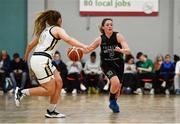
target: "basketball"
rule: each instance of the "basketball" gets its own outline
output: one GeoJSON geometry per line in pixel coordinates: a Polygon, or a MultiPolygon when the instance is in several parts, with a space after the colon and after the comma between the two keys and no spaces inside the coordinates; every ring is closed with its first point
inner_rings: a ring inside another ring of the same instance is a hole
{"type": "Polygon", "coordinates": [[[81,49],[74,47],[70,47],[72,48],[68,48],[67,55],[68,56],[70,60],[74,61],[78,61],[82,59],[83,55],[83,51],[81,49]]]}

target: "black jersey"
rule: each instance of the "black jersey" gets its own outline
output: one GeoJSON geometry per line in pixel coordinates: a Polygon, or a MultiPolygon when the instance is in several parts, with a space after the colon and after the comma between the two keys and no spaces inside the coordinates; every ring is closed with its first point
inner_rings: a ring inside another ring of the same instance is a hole
{"type": "Polygon", "coordinates": [[[119,52],[114,51],[115,47],[117,47],[117,46],[121,48],[122,48],[121,44],[119,42],[118,44],[117,37],[117,33],[119,32],[113,32],[113,33],[109,39],[105,34],[103,34],[101,35],[101,39],[102,39],[100,47],[101,47],[101,51],[100,55],[101,63],[113,61],[123,60],[123,54],[119,52]]]}

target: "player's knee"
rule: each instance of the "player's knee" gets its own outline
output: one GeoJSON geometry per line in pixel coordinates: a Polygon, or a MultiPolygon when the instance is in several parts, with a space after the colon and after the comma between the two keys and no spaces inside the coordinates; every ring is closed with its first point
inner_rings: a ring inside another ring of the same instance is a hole
{"type": "Polygon", "coordinates": [[[53,87],[49,87],[48,86],[47,91],[50,97],[51,96],[54,94],[54,90],[53,87]]]}
{"type": "Polygon", "coordinates": [[[117,77],[112,77],[111,81],[110,79],[112,87],[116,88],[120,87],[120,83],[117,77]]]}
{"type": "Polygon", "coordinates": [[[119,89],[120,87],[120,83],[119,82],[115,82],[111,84],[112,89],[119,89]]]}
{"type": "Polygon", "coordinates": [[[56,82],[56,88],[60,90],[62,87],[63,86],[62,79],[57,79],[56,82]]]}
{"type": "Polygon", "coordinates": [[[57,82],[56,89],[56,90],[60,91],[62,88],[62,83],[57,82]]]}

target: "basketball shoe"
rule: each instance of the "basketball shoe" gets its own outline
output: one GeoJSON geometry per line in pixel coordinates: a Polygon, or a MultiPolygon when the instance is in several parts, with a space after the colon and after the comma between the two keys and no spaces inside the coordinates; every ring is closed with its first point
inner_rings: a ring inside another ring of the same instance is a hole
{"type": "Polygon", "coordinates": [[[23,94],[19,88],[20,87],[16,87],[15,94],[15,103],[18,108],[20,106],[20,102],[23,98],[25,95],[26,94],[23,94]]]}
{"type": "Polygon", "coordinates": [[[120,112],[119,107],[119,106],[116,101],[117,100],[110,100],[109,108],[115,113],[119,113],[120,112]]]}
{"type": "Polygon", "coordinates": [[[45,115],[46,118],[64,118],[67,117],[63,114],[62,114],[55,110],[51,112],[47,109],[47,113],[45,115]]]}

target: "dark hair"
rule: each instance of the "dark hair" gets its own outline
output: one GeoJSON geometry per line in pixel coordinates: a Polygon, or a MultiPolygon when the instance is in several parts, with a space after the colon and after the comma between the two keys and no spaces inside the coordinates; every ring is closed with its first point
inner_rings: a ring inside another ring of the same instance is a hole
{"type": "Polygon", "coordinates": [[[138,52],[136,56],[137,60],[138,59],[144,54],[142,52],[138,52]]]}
{"type": "Polygon", "coordinates": [[[125,59],[126,64],[130,59],[134,59],[133,55],[129,54],[131,55],[127,55],[126,54],[125,59]]]}
{"type": "Polygon", "coordinates": [[[175,63],[180,60],[180,57],[179,56],[175,54],[174,57],[174,61],[175,63]]]}
{"type": "Polygon", "coordinates": [[[102,34],[104,33],[104,31],[102,27],[104,26],[106,21],[111,20],[109,21],[114,21],[110,18],[107,18],[103,19],[103,20],[99,29],[102,34]]]}
{"type": "Polygon", "coordinates": [[[165,57],[166,59],[166,57],[170,57],[171,59],[171,55],[170,54],[166,54],[165,57]]]}
{"type": "Polygon", "coordinates": [[[89,55],[92,57],[96,57],[96,52],[93,52],[89,55]]]}
{"type": "Polygon", "coordinates": [[[46,28],[46,23],[51,26],[54,25],[59,26],[61,26],[57,24],[59,18],[61,18],[61,14],[57,11],[53,10],[48,10],[46,11],[40,13],[40,14],[35,21],[34,32],[34,33],[36,36],[40,36],[41,32],[46,28]]]}
{"type": "Polygon", "coordinates": [[[60,56],[60,52],[59,51],[55,51],[55,54],[59,54],[60,56]]]}
{"type": "Polygon", "coordinates": [[[13,56],[14,59],[19,58],[19,54],[18,53],[14,53],[13,56]]]}

